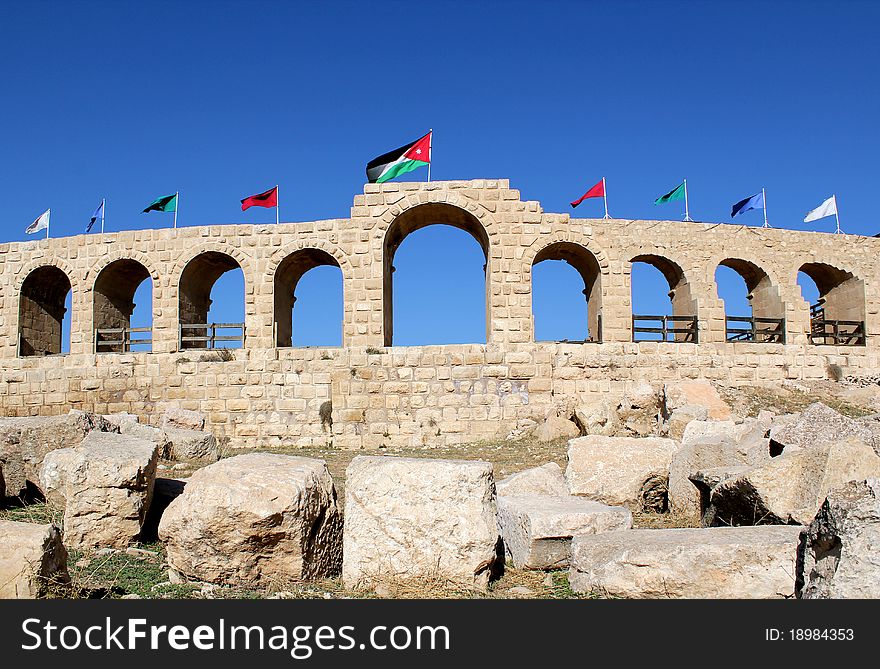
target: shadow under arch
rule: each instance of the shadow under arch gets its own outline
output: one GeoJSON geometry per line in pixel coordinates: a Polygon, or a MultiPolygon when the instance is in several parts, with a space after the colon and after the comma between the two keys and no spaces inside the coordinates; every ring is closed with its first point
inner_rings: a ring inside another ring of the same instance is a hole
{"type": "Polygon", "coordinates": [[[386,231],[383,246],[383,336],[384,346],[393,346],[393,262],[395,254],[406,237],[416,231],[431,225],[448,225],[464,231],[471,235],[480,245],[486,262],[484,269],[486,295],[485,299],[486,311],[486,342],[488,343],[491,330],[489,291],[488,279],[490,258],[488,233],[477,217],[466,210],[454,205],[445,203],[425,203],[407,209],[393,220],[386,231]]]}
{"type": "MultiPolygon", "coordinates": [[[[300,280],[308,271],[321,266],[332,266],[341,269],[339,262],[333,255],[321,249],[313,248],[304,248],[288,254],[279,264],[274,274],[274,311],[275,339],[277,347],[291,347],[293,343],[293,311],[296,300],[295,291],[300,280]]],[[[342,283],[344,291],[344,279],[342,283]]]]}
{"type": "MultiPolygon", "coordinates": [[[[178,320],[180,328],[179,349],[194,348],[214,348],[217,341],[236,343],[243,346],[244,340],[244,323],[226,324],[230,327],[216,328],[206,327],[212,301],[210,296],[212,289],[219,278],[228,271],[242,270],[240,263],[230,255],[219,251],[208,250],[200,253],[189,260],[180,275],[178,296],[178,320]],[[235,334],[216,333],[221,329],[235,334]]],[[[239,297],[244,304],[244,294],[239,297]]]]}
{"type": "Polygon", "coordinates": [[[727,314],[725,305],[726,323],[726,341],[785,343],[785,306],[780,296],[778,287],[774,284],[767,272],[753,262],[739,258],[725,258],[719,262],[717,267],[726,267],[737,273],[745,283],[747,291],[746,297],[752,310],[751,316],[727,314]]]}
{"type": "MultiPolygon", "coordinates": [[[[637,315],[633,310],[633,340],[637,342],[640,328],[637,324],[641,318],[645,322],[655,322],[661,319],[661,341],[665,341],[671,335],[671,341],[682,342],[698,342],[697,321],[698,317],[697,302],[693,295],[690,283],[680,265],[667,257],[656,254],[640,254],[630,259],[631,264],[641,263],[652,266],[662,274],[666,281],[669,289],[667,295],[671,304],[671,318],[662,319],[650,318],[646,315],[637,315]]],[[[631,292],[635,291],[635,283],[631,281],[631,292]]],[[[648,326],[647,330],[656,329],[648,326]]],[[[631,295],[631,303],[635,303],[631,295]]]]}
{"type": "Polygon", "coordinates": [[[801,266],[797,272],[807,275],[815,284],[818,292],[818,301],[810,307],[810,341],[814,344],[845,345],[865,345],[866,302],[864,281],[850,272],[826,263],[816,262],[808,262],[801,266]]]}
{"type": "Polygon", "coordinates": [[[54,265],[43,265],[32,270],[22,282],[19,295],[18,351],[20,356],[41,356],[62,354],[62,339],[63,322],[66,311],[65,301],[72,288],[71,280],[65,271],[54,265]]]}
{"type": "MultiPolygon", "coordinates": [[[[564,261],[578,272],[584,283],[583,294],[587,304],[587,325],[584,341],[602,342],[601,312],[602,303],[601,269],[598,259],[589,249],[575,242],[567,241],[556,241],[545,246],[537,252],[532,262],[532,277],[534,277],[534,267],[541,262],[549,260],[564,261]]],[[[534,301],[533,299],[532,312],[534,317],[534,301]]]]}
{"type": "Polygon", "coordinates": [[[93,315],[93,328],[95,332],[95,352],[129,352],[133,346],[143,347],[151,343],[151,326],[148,338],[145,332],[131,332],[131,317],[135,308],[134,298],[137,290],[144,281],[150,280],[150,299],[149,312],[152,318],[152,274],[140,261],[130,258],[120,258],[109,263],[100,270],[94,282],[93,315]]]}

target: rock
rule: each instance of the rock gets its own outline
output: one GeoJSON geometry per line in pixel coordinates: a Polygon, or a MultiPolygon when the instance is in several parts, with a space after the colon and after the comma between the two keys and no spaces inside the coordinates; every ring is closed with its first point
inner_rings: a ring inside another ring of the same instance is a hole
{"type": "Polygon", "coordinates": [[[830,493],[809,527],[802,532],[799,553],[798,597],[806,599],[880,599],[880,479],[873,478],[862,481],[854,481],[830,493]]]}
{"type": "Polygon", "coordinates": [[[155,443],[157,447],[160,458],[169,458],[171,455],[171,441],[166,432],[158,428],[134,422],[121,422],[119,433],[155,443]]]}
{"type": "Polygon", "coordinates": [[[679,447],[677,443],[669,439],[656,438],[609,437],[593,435],[570,440],[568,450],[568,466],[565,473],[571,494],[581,496],[613,506],[623,505],[644,510],[661,511],[666,510],[669,469],[674,454],[679,447]]]}
{"type": "Polygon", "coordinates": [[[67,584],[70,580],[67,569],[67,551],[63,545],[59,528],[51,524],[46,525],[0,520],[0,599],[29,599],[43,596],[51,583],[67,584]]]}
{"type": "Polygon", "coordinates": [[[169,458],[176,460],[215,462],[219,459],[219,449],[215,438],[212,433],[193,430],[165,427],[164,432],[170,443],[169,458]]]}
{"type": "Polygon", "coordinates": [[[569,439],[580,435],[580,430],[574,422],[554,414],[551,414],[544,419],[535,429],[533,434],[535,439],[541,443],[549,442],[564,438],[569,439]]]}
{"type": "Polygon", "coordinates": [[[138,417],[134,414],[123,412],[118,413],[110,414],[106,414],[102,416],[107,422],[120,429],[123,425],[139,424],[138,417]]]}
{"type": "Polygon", "coordinates": [[[515,473],[496,483],[496,492],[498,496],[505,495],[523,495],[530,494],[564,496],[569,494],[568,485],[561,467],[556,462],[551,462],[544,465],[528,469],[515,473]]]}
{"type": "Polygon", "coordinates": [[[671,416],[673,412],[686,406],[693,407],[705,407],[708,420],[727,420],[731,418],[732,412],[731,408],[721,397],[715,388],[709,381],[701,379],[688,379],[665,384],[663,389],[662,404],[662,409],[664,416],[671,416]]]}
{"type": "Polygon", "coordinates": [[[712,491],[710,500],[717,523],[735,525],[809,523],[830,491],[850,481],[880,476],[880,460],[871,447],[851,437],[843,442],[830,442],[791,452],[786,452],[767,463],[720,482],[712,491]]]}
{"type": "Polygon", "coordinates": [[[516,586],[509,588],[507,592],[510,594],[521,596],[530,596],[534,594],[534,591],[529,588],[525,586],[516,586]]]}
{"type": "Polygon", "coordinates": [[[694,421],[703,421],[707,420],[708,414],[708,410],[704,407],[688,405],[677,409],[666,419],[665,426],[665,434],[670,438],[677,440],[681,440],[688,424],[694,421]]]}
{"type": "Polygon", "coordinates": [[[756,599],[793,597],[795,587],[795,557],[799,534],[799,527],[777,526],[757,527],[643,530],[628,530],[576,537],[573,541],[569,580],[573,591],[622,598],[756,599]]]}
{"type": "Polygon", "coordinates": [[[572,496],[565,497],[541,495],[504,495],[497,498],[499,529],[506,549],[516,566],[520,568],[542,570],[565,568],[569,566],[571,538],[575,536],[632,528],[632,513],[624,507],[614,507],[572,496]]]}
{"type": "Polygon", "coordinates": [[[76,448],[56,450],[46,455],[42,471],[43,484],[48,490],[48,498],[57,505],[64,504],[64,539],[68,548],[91,549],[99,547],[125,548],[129,543],[140,538],[141,527],[152,497],[158,453],[154,443],[119,434],[92,432],[76,448]]]}
{"type": "Polygon", "coordinates": [[[74,410],[65,415],[42,417],[0,418],[0,461],[4,474],[6,495],[13,497],[25,495],[28,482],[39,489],[39,475],[44,456],[50,451],[77,446],[91,431],[118,432],[118,428],[99,415],[74,410]]]}
{"type": "Polygon", "coordinates": [[[5,482],[3,475],[2,463],[0,463],[0,503],[6,497],[5,482]]]}
{"type": "Polygon", "coordinates": [[[158,528],[162,515],[173,500],[183,493],[187,480],[157,477],[155,481],[152,499],[141,529],[141,541],[152,541],[158,539],[158,528]]]}
{"type": "Polygon", "coordinates": [[[880,444],[869,427],[855,420],[842,415],[822,403],[814,403],[793,419],[775,424],[770,431],[771,448],[780,452],[786,448],[789,452],[797,448],[810,448],[824,445],[831,441],[838,442],[850,437],[855,437],[877,450],[880,444]]]}
{"type": "Polygon", "coordinates": [[[170,407],[164,413],[161,424],[163,428],[167,427],[184,429],[196,431],[203,431],[206,422],[205,418],[201,413],[176,407],[170,407]]]}
{"type": "Polygon", "coordinates": [[[377,582],[441,577],[461,585],[485,590],[496,562],[499,535],[497,526],[495,489],[491,464],[484,462],[372,456],[357,456],[347,468],[344,540],[343,581],[347,587],[373,587],[377,582]]]}
{"type": "Polygon", "coordinates": [[[187,482],[183,492],[168,505],[159,523],[159,537],[166,545],[168,563],[173,569],[190,578],[213,583],[245,585],[276,585],[292,580],[327,577],[338,574],[341,564],[342,520],[332,479],[323,460],[265,453],[251,453],[225,459],[196,471],[187,482]]]}
{"type": "Polygon", "coordinates": [[[658,428],[660,408],[658,392],[649,384],[641,383],[631,390],[621,400],[616,409],[616,420],[619,425],[617,433],[622,436],[629,436],[644,437],[657,434],[658,428]]]}
{"type": "Polygon", "coordinates": [[[605,400],[596,403],[578,406],[574,411],[574,417],[582,432],[587,435],[597,434],[607,436],[616,435],[621,426],[615,408],[605,400]]]}

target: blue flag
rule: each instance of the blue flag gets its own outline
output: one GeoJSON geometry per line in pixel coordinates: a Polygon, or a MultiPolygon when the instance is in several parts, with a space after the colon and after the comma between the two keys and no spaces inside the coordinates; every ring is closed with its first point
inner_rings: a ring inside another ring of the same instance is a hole
{"type": "Polygon", "coordinates": [[[745,212],[751,210],[764,208],[764,197],[762,192],[740,201],[733,205],[731,213],[731,217],[735,217],[737,215],[745,212]]]}
{"type": "Polygon", "coordinates": [[[95,211],[91,218],[86,230],[86,233],[90,232],[92,227],[98,218],[103,218],[104,202],[102,199],[102,202],[99,206],[95,211]]]}

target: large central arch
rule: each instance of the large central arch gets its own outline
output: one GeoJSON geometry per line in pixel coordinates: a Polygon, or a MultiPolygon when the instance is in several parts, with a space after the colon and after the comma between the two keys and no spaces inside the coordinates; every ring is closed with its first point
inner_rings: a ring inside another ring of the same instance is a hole
{"type": "MultiPolygon", "coordinates": [[[[143,336],[149,333],[137,333],[132,339],[131,326],[131,318],[136,306],[134,300],[136,291],[143,282],[151,278],[149,270],[139,261],[129,258],[122,258],[111,262],[102,269],[96,279],[94,287],[93,314],[93,328],[96,336],[95,347],[96,352],[128,352],[133,345],[142,347],[151,344],[151,336],[143,336]]],[[[152,315],[152,304],[148,304],[148,309],[152,315]]]]}
{"type": "Polygon", "coordinates": [[[477,218],[466,210],[456,206],[444,203],[425,203],[408,209],[395,218],[386,232],[383,247],[383,329],[385,346],[393,346],[393,287],[394,257],[401,244],[407,236],[416,231],[431,225],[448,225],[469,233],[480,245],[486,262],[484,269],[486,280],[486,340],[488,344],[491,328],[488,293],[489,289],[489,239],[486,230],[477,218]]]}
{"type": "MultiPolygon", "coordinates": [[[[586,304],[586,320],[583,341],[602,342],[602,334],[601,316],[602,310],[602,283],[601,278],[602,272],[598,259],[589,249],[575,242],[563,241],[557,241],[544,246],[535,256],[532,262],[532,276],[534,276],[534,266],[544,261],[563,261],[575,269],[583,281],[584,287],[582,291],[586,304]]],[[[532,305],[534,315],[534,298],[532,305]]]]}
{"type": "MultiPolygon", "coordinates": [[[[241,270],[241,266],[231,255],[218,251],[209,250],[193,257],[187,264],[180,276],[178,308],[179,325],[181,329],[180,340],[180,348],[211,348],[215,346],[215,341],[234,341],[242,345],[244,341],[244,324],[225,324],[232,327],[207,328],[208,315],[212,304],[211,293],[216,282],[223,274],[235,270],[241,270]],[[218,335],[217,329],[227,331],[218,335]]],[[[239,297],[244,302],[244,294],[239,297]]]]}

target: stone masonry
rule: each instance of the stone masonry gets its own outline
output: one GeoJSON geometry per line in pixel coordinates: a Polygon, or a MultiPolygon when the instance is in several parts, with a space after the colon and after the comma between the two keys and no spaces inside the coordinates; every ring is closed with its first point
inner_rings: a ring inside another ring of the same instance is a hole
{"type": "Polygon", "coordinates": [[[354,200],[350,218],[275,225],[225,225],[129,231],[0,244],[0,415],[15,416],[64,414],[71,408],[102,413],[128,411],[147,420],[172,404],[205,413],[209,429],[235,447],[264,444],[368,446],[445,444],[506,435],[521,419],[540,417],[562,396],[583,400],[627,391],[641,382],[700,377],[736,385],[795,379],[826,378],[830,364],[859,376],[880,371],[880,238],[676,221],[573,219],[567,214],[544,213],[538,201],[524,201],[505,179],[442,182],[368,184],[354,200]],[[393,347],[392,276],[394,253],[407,234],[435,222],[453,225],[471,233],[486,253],[486,344],[393,347]],[[591,338],[587,343],[535,342],[531,299],[531,266],[545,259],[567,260],[584,278],[591,338]],[[343,348],[290,348],[292,295],[300,276],[316,265],[337,265],[344,276],[343,348]],[[698,318],[700,342],[632,342],[630,278],[632,261],[650,262],[667,277],[675,313],[698,318]],[[213,280],[238,266],[245,276],[245,346],[232,352],[181,350],[178,324],[205,322],[213,280]],[[754,315],[785,319],[785,343],[726,342],[724,302],[718,297],[713,275],[720,263],[739,271],[749,288],[754,315]],[[136,284],[148,276],[153,284],[152,352],[96,353],[95,329],[127,326],[136,284]],[[865,346],[814,345],[809,341],[810,311],[795,280],[800,270],[812,276],[821,290],[826,317],[865,322],[865,346]],[[60,356],[60,318],[68,281],[72,296],[70,353],[60,356]],[[320,419],[321,406],[332,400],[332,425],[320,419]]]}

